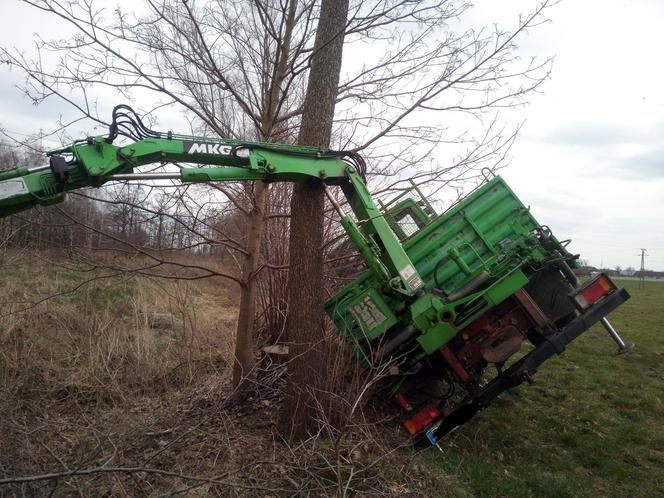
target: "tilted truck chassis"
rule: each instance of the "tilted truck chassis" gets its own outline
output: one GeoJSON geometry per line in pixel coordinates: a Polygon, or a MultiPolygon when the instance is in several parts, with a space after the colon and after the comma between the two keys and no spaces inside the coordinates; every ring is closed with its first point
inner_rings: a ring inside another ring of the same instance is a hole
{"type": "Polygon", "coordinates": [[[437,443],[441,438],[469,420],[477,413],[487,407],[498,396],[509,389],[517,386],[524,382],[533,382],[532,376],[538,371],[540,365],[553,356],[561,353],[565,350],[566,346],[631,297],[624,289],[619,289],[589,309],[553,335],[547,337],[547,340],[500,374],[454,409],[450,414],[413,439],[413,443],[418,450],[437,443]]]}
{"type": "Polygon", "coordinates": [[[505,390],[530,380],[539,366],[599,320],[622,350],[625,344],[605,316],[630,297],[604,274],[580,286],[572,270],[578,256],[570,254],[545,226],[540,225],[499,176],[489,180],[439,217],[426,200],[401,199],[385,212],[378,209],[364,182],[366,164],[356,153],[295,146],[160,133],[147,128],[129,106],[117,106],[108,136],[91,137],[50,152],[49,166],[30,169],[20,167],[0,173],[0,216],[7,216],[37,205],[47,205],[63,201],[65,192],[121,180],[171,179],[183,182],[284,181],[292,182],[321,181],[349,239],[367,266],[367,271],[332,297],[325,305],[339,332],[363,364],[382,373],[387,391],[404,409],[403,422],[417,448],[427,447],[470,419],[505,390]],[[144,173],[134,169],[154,163],[194,163],[213,167],[184,167],[175,172],[144,173]],[[340,186],[354,215],[345,214],[327,186],[340,186]],[[535,348],[515,362],[525,340],[535,348]],[[488,366],[494,366],[499,374],[487,380],[488,366]],[[124,146],[112,144],[120,136],[131,141],[124,146]],[[446,386],[444,395],[436,390],[446,386]]]}

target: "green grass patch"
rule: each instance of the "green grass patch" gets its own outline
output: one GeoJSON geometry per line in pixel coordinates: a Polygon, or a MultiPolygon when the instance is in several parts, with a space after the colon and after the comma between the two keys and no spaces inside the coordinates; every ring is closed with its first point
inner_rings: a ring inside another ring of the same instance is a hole
{"type": "Polygon", "coordinates": [[[62,266],[38,260],[31,264],[8,265],[2,268],[0,277],[16,295],[14,297],[25,302],[43,302],[46,297],[48,301],[59,304],[70,304],[82,310],[91,309],[98,312],[110,309],[122,314],[122,310],[128,308],[136,293],[136,278],[131,275],[126,275],[106,269],[90,269],[85,266],[62,266]]]}

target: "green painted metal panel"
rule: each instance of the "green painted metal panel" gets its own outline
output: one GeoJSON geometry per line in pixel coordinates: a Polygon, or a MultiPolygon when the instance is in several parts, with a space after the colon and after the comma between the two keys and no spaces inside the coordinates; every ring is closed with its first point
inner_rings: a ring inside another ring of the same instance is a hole
{"type": "MultiPolygon", "coordinates": [[[[550,256],[540,245],[534,233],[540,226],[528,210],[499,176],[480,187],[405,241],[403,247],[424,283],[425,296],[415,301],[399,314],[394,331],[413,323],[418,329],[417,341],[425,354],[430,354],[442,346],[461,330],[487,310],[506,299],[529,282],[525,270],[538,261],[550,256]],[[466,287],[483,273],[489,274],[489,281],[477,290],[455,301],[446,300],[443,296],[453,294],[466,287]],[[434,287],[442,291],[442,299],[430,294],[434,287]]],[[[382,288],[370,270],[327,302],[328,310],[340,330],[354,338],[354,343],[365,350],[357,352],[359,356],[366,357],[368,351],[376,347],[368,345],[362,331],[349,312],[349,306],[370,290],[382,288]]],[[[382,292],[383,299],[391,309],[403,308],[402,303],[388,292],[382,292]]]]}

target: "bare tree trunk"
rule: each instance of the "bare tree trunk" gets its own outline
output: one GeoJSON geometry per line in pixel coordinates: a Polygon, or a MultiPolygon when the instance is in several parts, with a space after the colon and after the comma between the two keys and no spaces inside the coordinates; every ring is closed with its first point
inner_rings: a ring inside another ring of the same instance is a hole
{"type": "MultiPolygon", "coordinates": [[[[256,317],[256,306],[257,288],[256,273],[258,269],[262,234],[265,227],[265,212],[267,208],[267,196],[268,186],[260,182],[254,182],[253,208],[248,217],[247,241],[246,248],[247,252],[242,271],[242,284],[238,322],[236,330],[235,360],[233,370],[233,386],[240,390],[244,387],[241,383],[252,369],[254,364],[253,347],[254,324],[256,317]]],[[[261,119],[260,135],[262,140],[270,141],[275,130],[279,109],[279,96],[282,91],[282,85],[287,75],[291,44],[298,0],[290,0],[284,34],[276,54],[275,71],[269,81],[269,87],[263,94],[267,101],[261,119]]]]}
{"type": "Polygon", "coordinates": [[[257,288],[255,280],[260,252],[260,246],[264,225],[264,211],[266,203],[267,184],[260,182],[254,182],[253,208],[248,217],[246,256],[243,264],[242,277],[242,285],[236,334],[235,356],[233,368],[233,386],[242,388],[241,382],[253,368],[254,361],[253,350],[253,335],[256,310],[256,294],[257,288]]]}
{"type": "MultiPolygon", "coordinates": [[[[289,354],[289,376],[285,402],[281,413],[280,428],[283,435],[298,440],[316,429],[316,410],[318,406],[325,406],[324,396],[325,384],[324,340],[323,241],[324,189],[320,180],[295,186],[291,204],[290,263],[288,288],[289,294],[289,312],[287,320],[287,339],[290,345],[289,354]]],[[[348,0],[323,0],[317,30],[298,143],[325,148],[329,147],[341,67],[344,37],[348,11],[348,0]]]]}

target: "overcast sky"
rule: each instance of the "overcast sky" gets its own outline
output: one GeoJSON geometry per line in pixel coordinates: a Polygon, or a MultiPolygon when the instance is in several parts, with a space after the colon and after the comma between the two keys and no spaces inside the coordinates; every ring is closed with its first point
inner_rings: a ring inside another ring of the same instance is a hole
{"type": "MultiPolygon", "coordinates": [[[[639,267],[639,247],[648,248],[647,267],[664,271],[664,66],[661,62],[664,56],[664,2],[660,0],[565,0],[551,11],[552,23],[532,32],[522,47],[529,52],[556,55],[553,73],[542,94],[533,98],[525,113],[527,121],[513,150],[511,166],[501,173],[525,203],[530,204],[537,219],[551,227],[558,236],[572,238],[571,250],[580,253],[594,265],[639,267]]],[[[485,11],[514,3],[482,1],[485,11]]],[[[495,11],[486,15],[500,16],[495,11]]]]}
{"type": "MultiPolygon", "coordinates": [[[[519,197],[528,204],[539,221],[550,226],[560,238],[572,238],[571,251],[579,253],[593,265],[639,267],[639,247],[648,248],[647,267],[664,271],[664,66],[661,62],[664,56],[664,0],[566,0],[550,11],[551,23],[532,31],[520,44],[524,54],[556,55],[553,73],[540,94],[532,97],[530,105],[515,118],[527,120],[512,151],[511,165],[501,173],[519,197]]],[[[56,103],[33,107],[14,86],[21,78],[0,66],[0,126],[12,132],[30,134],[42,128],[50,129],[64,107],[56,103]]],[[[46,39],[59,36],[59,24],[43,18],[16,0],[0,0],[3,29],[0,33],[0,45],[21,47],[30,52],[33,33],[38,31],[46,39]]],[[[526,0],[477,0],[472,19],[488,24],[495,21],[507,27],[514,26],[515,14],[528,11],[534,2],[526,0]]]]}

